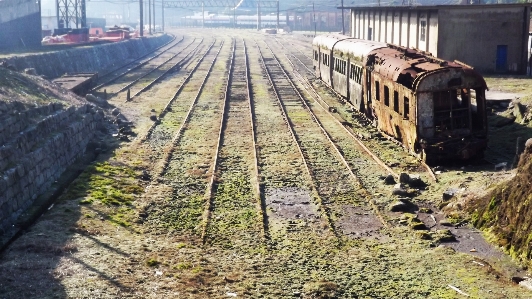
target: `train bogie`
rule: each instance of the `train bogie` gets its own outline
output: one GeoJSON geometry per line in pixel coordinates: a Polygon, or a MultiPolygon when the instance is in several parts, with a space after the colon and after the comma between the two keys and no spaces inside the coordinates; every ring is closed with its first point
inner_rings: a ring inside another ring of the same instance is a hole
{"type": "Polygon", "coordinates": [[[484,79],[470,67],[461,63],[441,60],[421,51],[377,42],[355,39],[340,35],[317,36],[313,43],[313,52],[315,75],[373,121],[381,131],[398,140],[411,152],[429,162],[456,158],[466,160],[482,154],[487,145],[487,124],[484,93],[487,88],[484,79]]]}

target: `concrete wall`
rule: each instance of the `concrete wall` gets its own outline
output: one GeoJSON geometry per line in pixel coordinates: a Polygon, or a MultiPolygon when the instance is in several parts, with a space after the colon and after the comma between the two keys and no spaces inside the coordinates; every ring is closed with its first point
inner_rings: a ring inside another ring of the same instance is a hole
{"type": "Polygon", "coordinates": [[[39,2],[34,0],[5,0],[0,2],[0,50],[27,47],[37,47],[41,45],[41,19],[39,2]]]}
{"type": "Polygon", "coordinates": [[[12,57],[7,59],[8,63],[15,66],[19,70],[26,68],[35,68],[38,74],[47,76],[49,78],[56,78],[66,73],[87,72],[98,72],[104,69],[122,64],[125,60],[135,58],[145,54],[168,41],[172,38],[167,35],[156,37],[147,37],[129,40],[121,42],[98,45],[90,47],[74,48],[67,50],[54,52],[50,52],[28,56],[12,57]]]}
{"type": "Polygon", "coordinates": [[[523,73],[526,71],[526,56],[527,46],[525,41],[528,36],[528,30],[529,8],[521,7],[491,8],[479,8],[472,10],[445,9],[440,11],[439,40],[438,48],[440,58],[451,60],[457,59],[464,62],[483,72],[496,72],[497,45],[508,45],[507,59],[508,65],[507,70],[523,73]]]}

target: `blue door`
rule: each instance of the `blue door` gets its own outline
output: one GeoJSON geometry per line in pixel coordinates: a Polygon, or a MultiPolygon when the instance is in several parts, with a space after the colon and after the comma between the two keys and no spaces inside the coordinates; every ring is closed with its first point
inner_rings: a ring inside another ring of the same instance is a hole
{"type": "Polygon", "coordinates": [[[507,45],[497,45],[496,67],[496,71],[507,71],[507,45]]]}

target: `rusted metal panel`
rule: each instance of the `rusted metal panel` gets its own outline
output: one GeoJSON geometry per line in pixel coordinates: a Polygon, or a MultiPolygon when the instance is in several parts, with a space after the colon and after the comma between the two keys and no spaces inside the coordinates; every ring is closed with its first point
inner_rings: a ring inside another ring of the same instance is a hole
{"type": "Polygon", "coordinates": [[[356,83],[352,80],[350,80],[349,83],[349,89],[350,93],[349,96],[349,100],[354,107],[360,111],[362,110],[362,104],[363,94],[362,85],[356,83]]]}
{"type": "Polygon", "coordinates": [[[419,130],[419,134],[421,138],[432,138],[434,135],[434,114],[432,98],[432,94],[426,93],[421,93],[417,95],[417,122],[419,130]]]}

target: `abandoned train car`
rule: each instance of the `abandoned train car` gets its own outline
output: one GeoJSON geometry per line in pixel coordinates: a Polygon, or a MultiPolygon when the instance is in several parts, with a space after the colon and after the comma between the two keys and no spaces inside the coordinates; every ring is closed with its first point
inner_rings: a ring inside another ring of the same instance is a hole
{"type": "Polygon", "coordinates": [[[467,160],[482,157],[487,144],[487,122],[485,92],[487,87],[483,77],[470,67],[457,61],[452,62],[439,59],[427,52],[379,42],[356,39],[337,34],[316,36],[313,41],[313,64],[316,76],[342,96],[356,108],[374,122],[380,130],[400,141],[408,151],[429,163],[455,159],[467,160]]]}

